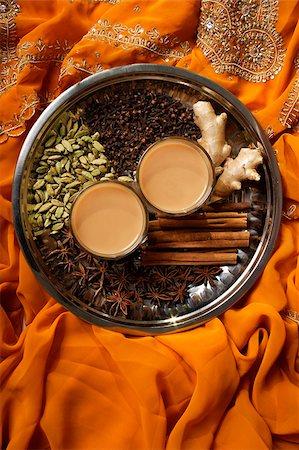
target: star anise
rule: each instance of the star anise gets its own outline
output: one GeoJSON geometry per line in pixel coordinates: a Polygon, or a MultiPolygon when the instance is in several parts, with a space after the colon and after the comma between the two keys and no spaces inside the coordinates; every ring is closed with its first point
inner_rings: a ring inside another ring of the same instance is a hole
{"type": "Polygon", "coordinates": [[[132,279],[135,289],[142,290],[146,291],[149,283],[151,282],[150,278],[149,271],[147,268],[143,267],[138,267],[134,273],[132,279]]]}
{"type": "Polygon", "coordinates": [[[192,267],[184,266],[178,266],[178,269],[176,278],[177,280],[188,281],[192,275],[192,267]]]}
{"type": "Polygon", "coordinates": [[[132,305],[132,301],[130,300],[129,299],[128,295],[126,292],[122,292],[118,290],[116,290],[106,297],[106,301],[111,304],[110,308],[109,309],[109,314],[114,316],[118,316],[119,310],[126,316],[128,313],[128,306],[132,305]]]}
{"type": "Polygon", "coordinates": [[[215,286],[215,282],[217,275],[219,275],[222,271],[221,267],[215,266],[201,266],[203,267],[198,267],[193,270],[194,277],[192,280],[192,284],[200,284],[204,283],[205,287],[209,283],[212,287],[215,286]]]}
{"type": "Polygon", "coordinates": [[[104,273],[102,274],[107,275],[109,270],[109,266],[108,261],[104,260],[99,260],[95,258],[93,258],[93,263],[94,265],[100,273],[104,273]]]}
{"type": "Polygon", "coordinates": [[[57,266],[63,266],[63,269],[66,271],[64,272],[70,273],[74,270],[75,266],[75,265],[72,259],[68,259],[67,261],[62,261],[57,263],[57,266]]]}
{"type": "Polygon", "coordinates": [[[107,286],[104,285],[104,281],[103,274],[101,274],[99,279],[95,280],[93,280],[89,287],[92,291],[93,293],[93,298],[98,304],[100,298],[105,296],[107,292],[107,286]]]}
{"type": "Polygon", "coordinates": [[[98,281],[97,282],[93,282],[91,286],[87,287],[90,294],[90,299],[88,304],[91,306],[100,307],[104,304],[106,299],[105,300],[106,291],[102,284],[98,281]]]}
{"type": "Polygon", "coordinates": [[[74,237],[72,231],[68,228],[64,228],[61,230],[62,240],[62,244],[65,245],[67,244],[70,248],[74,248],[74,237]]]}
{"type": "Polygon", "coordinates": [[[165,293],[165,291],[162,286],[154,287],[156,286],[153,285],[149,286],[148,291],[144,296],[150,300],[152,304],[156,304],[160,306],[161,306],[161,301],[163,302],[170,301],[171,299],[171,297],[165,293]]]}
{"type": "Polygon", "coordinates": [[[152,269],[151,273],[151,277],[153,281],[165,288],[168,285],[172,284],[174,280],[177,276],[178,272],[176,269],[170,269],[167,267],[161,267],[157,266],[152,269]]]}
{"type": "Polygon", "coordinates": [[[92,281],[93,278],[97,275],[96,273],[92,274],[90,273],[91,269],[86,267],[80,262],[79,262],[77,270],[73,272],[73,276],[77,278],[78,280],[78,284],[81,286],[88,284],[88,282],[92,281]]]}
{"type": "Polygon", "coordinates": [[[173,286],[171,292],[170,290],[169,295],[171,295],[172,299],[172,301],[176,302],[178,301],[182,303],[183,303],[186,298],[187,294],[186,295],[187,282],[185,281],[181,282],[175,282],[173,286]]]}
{"type": "Polygon", "coordinates": [[[90,265],[92,263],[93,257],[90,253],[84,251],[80,251],[80,252],[75,258],[76,261],[84,260],[87,264],[88,265],[90,265]]]}
{"type": "Polygon", "coordinates": [[[69,259],[72,259],[72,253],[70,249],[65,246],[59,241],[57,241],[57,248],[49,253],[47,257],[48,262],[52,262],[56,260],[57,260],[61,261],[65,263],[69,261],[69,259]]]}
{"type": "Polygon", "coordinates": [[[109,279],[109,266],[108,262],[104,260],[100,260],[100,261],[95,258],[93,258],[93,262],[92,266],[94,269],[99,275],[99,280],[97,280],[99,290],[103,290],[102,289],[104,286],[105,279],[109,279]]]}
{"type": "Polygon", "coordinates": [[[112,287],[120,291],[128,291],[131,283],[129,271],[127,271],[125,266],[120,267],[122,268],[115,268],[109,275],[109,280],[112,287]]]}

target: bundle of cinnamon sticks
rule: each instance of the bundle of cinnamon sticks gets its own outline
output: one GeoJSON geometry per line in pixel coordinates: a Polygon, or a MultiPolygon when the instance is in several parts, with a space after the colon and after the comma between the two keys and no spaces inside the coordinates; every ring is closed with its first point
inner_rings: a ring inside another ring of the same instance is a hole
{"type": "Polygon", "coordinates": [[[237,264],[237,249],[241,247],[249,247],[250,234],[247,228],[248,211],[251,207],[250,203],[241,203],[226,203],[215,208],[208,206],[196,213],[178,218],[174,218],[164,215],[157,215],[155,219],[150,222],[147,244],[142,249],[142,263],[147,266],[156,265],[214,265],[237,264]]]}

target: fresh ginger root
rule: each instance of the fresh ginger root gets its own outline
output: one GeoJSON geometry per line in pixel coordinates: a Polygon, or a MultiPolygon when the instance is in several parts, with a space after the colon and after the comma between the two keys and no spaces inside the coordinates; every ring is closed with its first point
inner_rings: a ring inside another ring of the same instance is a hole
{"type": "Polygon", "coordinates": [[[226,143],[225,138],[225,129],[227,118],[226,113],[222,113],[217,117],[211,103],[204,101],[199,101],[193,105],[194,119],[195,124],[200,128],[202,136],[198,141],[198,142],[209,154],[215,167],[216,176],[224,170],[220,167],[223,162],[231,153],[231,146],[226,143]]]}
{"type": "Polygon", "coordinates": [[[223,172],[219,177],[216,183],[214,191],[210,202],[214,202],[229,196],[233,191],[241,189],[241,181],[247,179],[256,181],[260,180],[260,176],[257,172],[256,167],[263,162],[262,151],[262,146],[259,142],[256,148],[241,148],[238,155],[235,159],[227,158],[225,163],[223,172]]]}

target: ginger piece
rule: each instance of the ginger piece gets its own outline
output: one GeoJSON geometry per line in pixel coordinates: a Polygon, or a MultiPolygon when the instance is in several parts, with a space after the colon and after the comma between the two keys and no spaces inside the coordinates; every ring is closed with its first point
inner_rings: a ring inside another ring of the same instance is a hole
{"type": "Polygon", "coordinates": [[[198,141],[198,142],[209,154],[215,167],[216,175],[220,174],[224,168],[220,167],[223,162],[231,153],[231,146],[226,143],[225,136],[225,130],[227,118],[227,113],[222,113],[218,116],[216,116],[215,112],[210,102],[203,101],[199,101],[193,105],[194,119],[195,124],[200,128],[202,136],[198,141]]]}
{"type": "Polygon", "coordinates": [[[260,175],[256,172],[256,167],[261,164],[263,160],[262,153],[262,146],[259,142],[255,148],[241,148],[236,158],[227,158],[225,163],[223,172],[219,177],[216,183],[214,191],[210,201],[211,203],[222,199],[229,196],[233,191],[241,189],[241,181],[248,179],[257,181],[260,180],[260,175]]]}

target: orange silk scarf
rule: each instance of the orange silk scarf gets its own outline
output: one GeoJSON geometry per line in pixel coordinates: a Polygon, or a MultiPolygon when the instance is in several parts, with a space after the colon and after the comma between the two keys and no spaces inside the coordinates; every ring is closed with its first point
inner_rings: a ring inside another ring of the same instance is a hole
{"type": "Polygon", "coordinates": [[[298,80],[299,50],[298,0],[211,1],[184,0],[35,0],[0,0],[1,87],[0,104],[0,233],[1,356],[0,363],[0,424],[2,447],[10,450],[31,449],[173,450],[202,449],[256,450],[261,449],[297,449],[299,445],[299,379],[298,340],[299,296],[299,191],[298,80]],[[12,217],[11,192],[15,164],[26,134],[44,107],[69,86],[91,74],[111,67],[139,62],[174,65],[196,72],[217,82],[235,95],[253,112],[273,143],[282,177],[284,196],[284,216],[278,241],[271,258],[262,275],[250,291],[234,308],[196,329],[178,334],[155,337],[130,337],[85,323],[57,303],[40,286],[25,261],[16,241],[12,217]],[[248,27],[256,30],[245,43],[248,27]],[[227,37],[228,23],[234,32],[227,37]],[[208,34],[211,25],[217,32],[208,34]],[[224,50],[233,43],[230,52],[224,50]],[[235,59],[228,58],[235,51],[235,59]]]}

